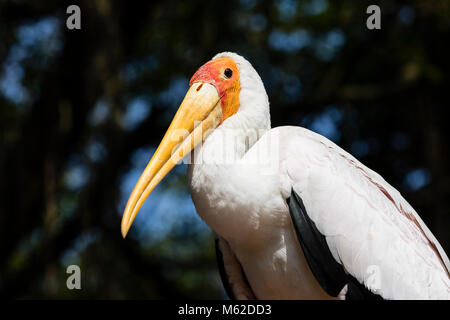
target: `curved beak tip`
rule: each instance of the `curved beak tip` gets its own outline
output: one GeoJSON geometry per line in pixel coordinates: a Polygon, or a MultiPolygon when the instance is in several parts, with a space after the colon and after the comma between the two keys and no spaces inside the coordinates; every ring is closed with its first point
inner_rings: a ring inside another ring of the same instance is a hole
{"type": "Polygon", "coordinates": [[[121,233],[123,238],[125,239],[131,226],[130,227],[129,223],[126,223],[125,217],[123,217],[121,225],[121,233]]]}
{"type": "Polygon", "coordinates": [[[127,231],[122,228],[121,231],[121,232],[123,239],[125,239],[127,234],[127,231]]]}

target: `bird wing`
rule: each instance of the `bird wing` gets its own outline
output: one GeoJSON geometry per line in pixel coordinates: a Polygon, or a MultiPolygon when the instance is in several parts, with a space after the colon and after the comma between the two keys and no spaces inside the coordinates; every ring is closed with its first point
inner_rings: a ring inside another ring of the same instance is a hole
{"type": "Polygon", "coordinates": [[[279,141],[280,184],[282,193],[287,200],[292,189],[301,197],[307,210],[308,217],[313,221],[319,232],[323,235],[334,258],[351,275],[370,290],[386,299],[450,299],[450,291],[449,260],[439,243],[415,211],[402,196],[379,175],[365,166],[352,156],[326,138],[306,129],[298,127],[280,127],[269,131],[266,135],[276,135],[279,141]]]}
{"type": "Polygon", "coordinates": [[[317,229],[314,223],[309,217],[305,208],[302,200],[293,189],[291,195],[287,200],[290,213],[297,236],[307,262],[316,279],[324,290],[331,296],[338,297],[348,300],[379,299],[382,297],[373,293],[364,286],[359,283],[355,278],[345,272],[344,267],[334,259],[325,238],[317,229]]]}
{"type": "Polygon", "coordinates": [[[240,264],[226,240],[216,235],[215,241],[216,247],[216,255],[219,271],[224,288],[229,298],[233,300],[244,300],[255,299],[255,295],[250,287],[246,277],[240,264]]]}

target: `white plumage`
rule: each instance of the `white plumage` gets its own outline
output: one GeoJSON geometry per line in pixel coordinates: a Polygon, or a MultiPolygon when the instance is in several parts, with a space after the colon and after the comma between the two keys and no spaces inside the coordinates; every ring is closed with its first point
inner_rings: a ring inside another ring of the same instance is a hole
{"type": "Polygon", "coordinates": [[[195,163],[189,166],[189,180],[192,197],[198,213],[220,238],[226,269],[236,297],[244,298],[277,299],[312,299],[331,298],[322,289],[309,270],[296,236],[286,202],[292,188],[301,196],[310,217],[324,236],[334,257],[347,271],[372,291],[387,299],[450,299],[449,261],[442,248],[414,210],[401,195],[380,176],[326,138],[301,127],[282,127],[270,129],[269,103],[262,81],[251,65],[243,58],[233,53],[222,53],[215,57],[231,57],[240,70],[240,107],[237,113],[224,121],[195,151],[195,163]],[[248,280],[250,289],[240,275],[240,265],[248,280]]]}

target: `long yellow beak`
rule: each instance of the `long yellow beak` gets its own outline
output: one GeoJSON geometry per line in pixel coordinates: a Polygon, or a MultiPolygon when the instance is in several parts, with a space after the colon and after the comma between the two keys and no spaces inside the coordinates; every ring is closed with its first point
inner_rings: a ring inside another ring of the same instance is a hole
{"type": "Polygon", "coordinates": [[[121,226],[122,236],[125,238],[138,212],[146,199],[152,191],[174,166],[178,163],[200,143],[204,140],[209,133],[218,126],[222,118],[222,111],[219,94],[213,85],[201,82],[192,84],[162,140],[160,144],[137,183],[128,200],[123,216],[121,226]]]}

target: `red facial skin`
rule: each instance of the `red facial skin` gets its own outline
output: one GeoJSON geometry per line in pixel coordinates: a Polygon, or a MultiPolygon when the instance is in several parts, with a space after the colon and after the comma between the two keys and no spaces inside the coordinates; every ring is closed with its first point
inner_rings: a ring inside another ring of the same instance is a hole
{"type": "Polygon", "coordinates": [[[231,58],[225,57],[212,60],[208,62],[198,69],[191,79],[190,82],[190,87],[193,83],[200,82],[205,82],[214,85],[218,92],[221,101],[222,113],[222,119],[221,123],[230,116],[236,113],[239,107],[239,96],[240,90],[239,71],[234,61],[231,58]],[[228,68],[232,70],[232,76],[228,79],[223,72],[228,68]]]}

